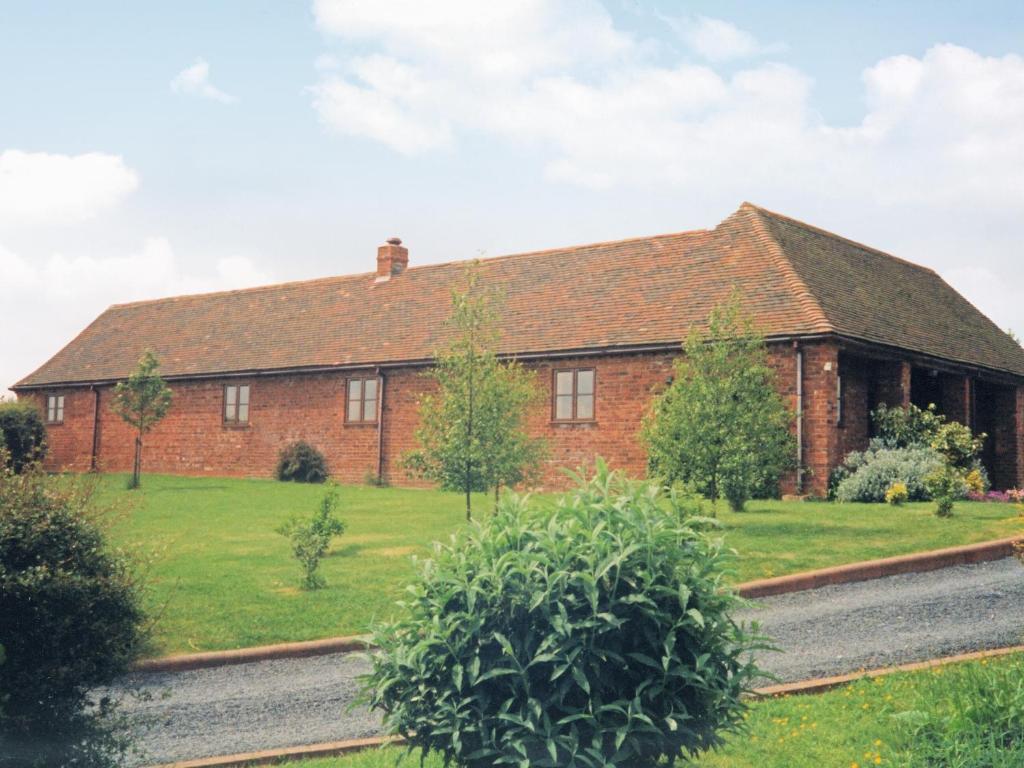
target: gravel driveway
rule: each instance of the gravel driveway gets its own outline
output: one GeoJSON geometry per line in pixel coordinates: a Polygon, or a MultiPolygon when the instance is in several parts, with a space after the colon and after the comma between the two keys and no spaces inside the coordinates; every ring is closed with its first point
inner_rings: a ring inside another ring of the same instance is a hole
{"type": "MultiPolygon", "coordinates": [[[[756,621],[784,652],[764,655],[761,665],[786,682],[1024,642],[1024,570],[1013,558],[994,562],[831,587],[761,599],[741,618],[756,621]]],[[[150,701],[126,701],[125,710],[137,721],[141,745],[152,763],[368,736],[379,732],[379,718],[363,710],[347,711],[357,686],[355,678],[369,667],[359,654],[339,654],[310,658],[262,662],[187,672],[139,674],[125,682],[150,694],[150,701]]]]}

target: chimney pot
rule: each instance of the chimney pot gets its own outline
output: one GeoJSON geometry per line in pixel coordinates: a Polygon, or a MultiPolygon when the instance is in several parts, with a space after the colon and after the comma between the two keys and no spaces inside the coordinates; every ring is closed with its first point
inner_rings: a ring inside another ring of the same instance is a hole
{"type": "Polygon", "coordinates": [[[376,281],[381,282],[389,280],[404,271],[408,264],[408,249],[402,245],[401,239],[397,237],[391,237],[386,240],[386,243],[378,248],[376,281]]]}

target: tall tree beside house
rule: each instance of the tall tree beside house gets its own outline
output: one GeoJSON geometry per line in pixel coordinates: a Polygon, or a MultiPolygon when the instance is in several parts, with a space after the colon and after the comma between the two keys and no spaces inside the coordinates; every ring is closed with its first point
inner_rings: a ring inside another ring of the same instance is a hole
{"type": "Polygon", "coordinates": [[[112,408],[121,418],[136,430],[133,469],[128,488],[134,489],[140,486],[142,451],[144,435],[165,416],[171,405],[172,394],[159,373],[159,360],[151,350],[147,350],[140,359],[136,368],[125,382],[119,383],[115,389],[112,408]]]}
{"type": "Polygon", "coordinates": [[[740,511],[757,490],[770,486],[792,462],[796,450],[790,428],[794,417],[778,393],[764,338],[756,331],[750,318],[742,314],[739,295],[735,292],[728,301],[711,310],[706,335],[692,331],[684,345],[684,355],[676,361],[673,382],[655,401],[641,431],[649,452],[649,466],[652,474],[668,482],[691,482],[717,506],[717,500],[724,495],[733,509],[740,511]]]}
{"type": "Polygon", "coordinates": [[[524,426],[527,407],[539,397],[531,373],[515,361],[499,362],[496,352],[499,335],[497,327],[500,300],[496,291],[481,286],[476,265],[467,267],[465,289],[452,291],[452,312],[447,322],[453,336],[447,347],[435,354],[434,364],[428,374],[438,384],[438,392],[423,399],[420,409],[420,425],[414,434],[419,447],[406,455],[403,464],[412,474],[438,482],[444,489],[464,492],[467,521],[472,517],[471,492],[494,491],[496,497],[500,488],[526,481],[535,475],[545,449],[543,441],[526,435],[524,426]]]}

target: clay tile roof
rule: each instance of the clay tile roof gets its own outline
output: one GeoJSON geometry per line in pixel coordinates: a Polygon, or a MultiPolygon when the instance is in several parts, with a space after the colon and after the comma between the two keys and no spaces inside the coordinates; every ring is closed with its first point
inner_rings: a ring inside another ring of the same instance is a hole
{"type": "Polygon", "coordinates": [[[759,219],[837,334],[914,351],[933,357],[1024,376],[1024,349],[933,271],[777,213],[746,204],[743,209],[759,219]]]}
{"type": "MultiPolygon", "coordinates": [[[[500,287],[505,297],[501,319],[502,352],[524,355],[676,344],[736,287],[744,297],[745,306],[768,338],[838,333],[1024,376],[1024,352],[934,273],[746,203],[714,229],[609,242],[481,260],[481,280],[500,287]]],[[[444,321],[450,310],[450,290],[463,280],[462,262],[414,267],[382,284],[371,273],[118,305],[109,308],[54,357],[15,387],[114,380],[125,377],[145,348],[158,352],[164,376],[183,377],[224,373],[367,365],[427,360],[444,341],[444,321]]]]}

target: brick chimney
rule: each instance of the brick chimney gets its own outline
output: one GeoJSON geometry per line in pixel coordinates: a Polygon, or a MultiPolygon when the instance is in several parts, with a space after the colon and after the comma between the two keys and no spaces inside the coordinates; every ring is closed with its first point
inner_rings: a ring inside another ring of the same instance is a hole
{"type": "Polygon", "coordinates": [[[408,264],[408,249],[402,246],[400,237],[392,237],[387,239],[386,243],[378,248],[376,281],[380,282],[388,280],[404,271],[408,264]]]}

